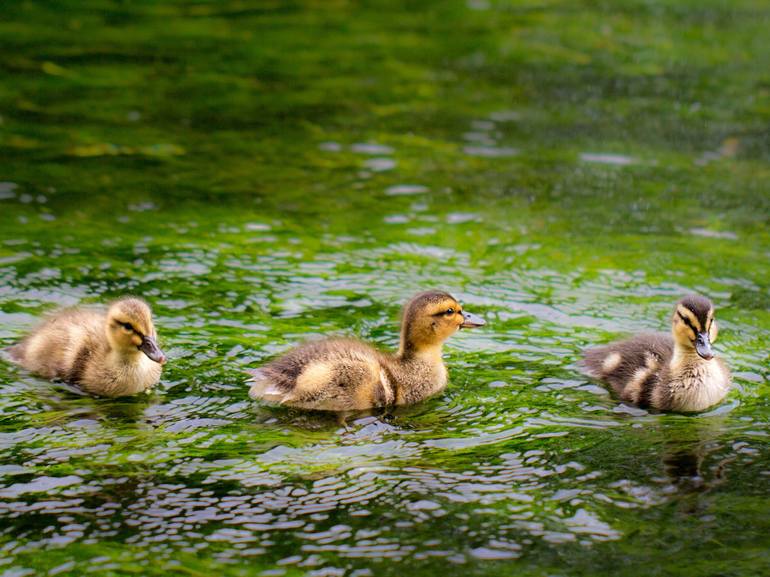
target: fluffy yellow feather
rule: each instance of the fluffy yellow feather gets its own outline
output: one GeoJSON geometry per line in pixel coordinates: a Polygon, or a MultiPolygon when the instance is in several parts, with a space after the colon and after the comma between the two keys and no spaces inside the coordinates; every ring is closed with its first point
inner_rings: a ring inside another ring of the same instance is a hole
{"type": "Polygon", "coordinates": [[[21,342],[9,349],[11,359],[28,370],[47,379],[64,381],[78,386],[88,393],[109,397],[125,396],[143,392],[158,382],[166,357],[157,345],[157,336],[149,306],[139,298],[127,297],[113,302],[106,311],[78,308],[63,310],[51,316],[21,342]]]}
{"type": "Polygon", "coordinates": [[[443,342],[459,329],[482,326],[485,322],[481,318],[464,311],[457,300],[447,293],[439,291],[429,291],[415,295],[403,309],[399,352],[395,354],[384,353],[358,340],[337,338],[305,343],[259,369],[250,372],[254,377],[250,390],[251,397],[273,403],[300,408],[332,411],[361,410],[375,407],[412,404],[427,398],[443,390],[447,381],[447,372],[441,356],[443,342]]]}

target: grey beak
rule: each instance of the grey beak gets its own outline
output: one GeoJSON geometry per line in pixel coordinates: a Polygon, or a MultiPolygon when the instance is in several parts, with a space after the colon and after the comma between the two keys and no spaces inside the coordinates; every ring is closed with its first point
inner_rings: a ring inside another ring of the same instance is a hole
{"type": "Polygon", "coordinates": [[[142,344],[138,348],[150,359],[162,365],[166,363],[166,357],[159,347],[156,341],[153,337],[143,336],[142,344]]]}
{"type": "Polygon", "coordinates": [[[710,340],[708,334],[704,332],[705,333],[699,333],[696,337],[695,345],[696,351],[701,358],[708,360],[713,359],[714,355],[712,351],[710,340]]]}
{"type": "Polygon", "coordinates": [[[469,312],[463,311],[462,313],[464,321],[460,326],[460,328],[473,328],[483,326],[486,324],[485,320],[482,318],[469,312]]]}

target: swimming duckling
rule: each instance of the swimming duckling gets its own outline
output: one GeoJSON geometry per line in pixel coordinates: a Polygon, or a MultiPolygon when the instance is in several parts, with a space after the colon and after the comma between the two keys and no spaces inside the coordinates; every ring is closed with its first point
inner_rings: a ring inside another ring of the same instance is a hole
{"type": "Polygon", "coordinates": [[[447,372],[441,356],[443,342],[460,328],[471,328],[485,325],[484,320],[463,310],[461,305],[447,292],[429,291],[418,294],[403,309],[399,352],[395,355],[381,352],[362,342],[353,339],[335,338],[305,343],[257,370],[249,371],[255,377],[249,393],[252,398],[298,408],[333,411],[362,410],[377,407],[417,403],[443,390],[447,381],[447,372]]]}
{"type": "Polygon", "coordinates": [[[53,315],[21,342],[8,349],[12,360],[30,371],[48,379],[58,379],[78,386],[89,393],[107,397],[125,396],[143,392],[158,382],[166,357],[158,346],[150,308],[144,301],[133,297],[126,297],[113,302],[106,312],[79,308],[65,310],[53,315]]]}
{"type": "Polygon", "coordinates": [[[584,367],[589,375],[609,383],[617,395],[624,401],[641,407],[667,411],[690,412],[702,411],[722,401],[729,391],[731,380],[729,369],[712,351],[711,345],[717,338],[717,323],[714,317],[714,308],[709,299],[698,295],[683,297],[676,305],[672,319],[672,334],[658,333],[642,334],[627,340],[588,350],[585,354],[584,367]]]}

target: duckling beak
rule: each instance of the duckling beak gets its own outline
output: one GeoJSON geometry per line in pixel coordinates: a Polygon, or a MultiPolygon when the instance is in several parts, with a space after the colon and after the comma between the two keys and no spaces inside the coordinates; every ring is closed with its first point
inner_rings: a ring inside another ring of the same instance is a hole
{"type": "Polygon", "coordinates": [[[485,320],[482,318],[469,312],[463,311],[462,313],[464,321],[460,326],[460,328],[473,328],[483,326],[486,324],[485,320]]]}
{"type": "Polygon", "coordinates": [[[702,332],[696,336],[695,346],[697,354],[704,359],[708,360],[712,359],[714,355],[711,348],[711,345],[708,333],[702,332]]]}
{"type": "Polygon", "coordinates": [[[166,357],[159,347],[155,339],[149,336],[142,336],[142,343],[138,348],[150,359],[162,365],[166,363],[166,357]]]}

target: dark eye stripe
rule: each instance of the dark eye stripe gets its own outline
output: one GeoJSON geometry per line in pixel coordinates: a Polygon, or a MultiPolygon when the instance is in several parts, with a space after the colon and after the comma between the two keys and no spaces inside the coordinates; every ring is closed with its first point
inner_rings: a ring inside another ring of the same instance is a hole
{"type": "Polygon", "coordinates": [[[696,329],[693,325],[689,318],[686,317],[679,312],[677,311],[678,316],[679,316],[688,327],[693,330],[693,332],[697,335],[698,331],[696,329]]]}
{"type": "Polygon", "coordinates": [[[447,309],[434,314],[431,316],[442,316],[454,314],[457,312],[454,308],[449,308],[447,309]]]}

